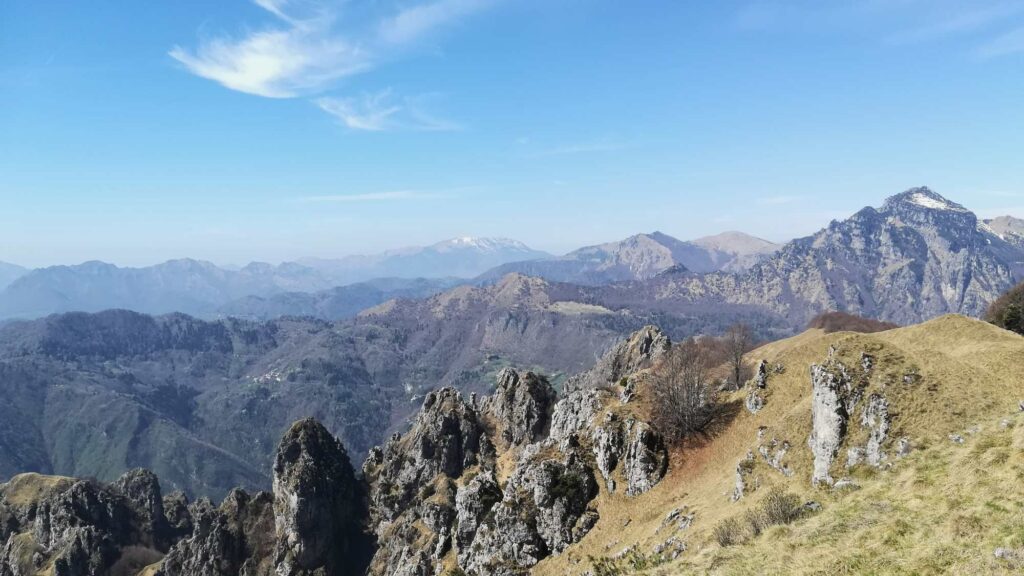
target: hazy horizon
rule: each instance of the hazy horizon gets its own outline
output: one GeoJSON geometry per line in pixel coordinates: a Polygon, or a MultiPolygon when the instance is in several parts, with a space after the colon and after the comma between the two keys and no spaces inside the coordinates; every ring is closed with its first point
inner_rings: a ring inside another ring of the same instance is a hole
{"type": "Polygon", "coordinates": [[[776,242],[799,237],[913,186],[925,185],[986,217],[1024,214],[1024,180],[1018,153],[1024,148],[1024,113],[1017,97],[1024,87],[1024,1],[979,6],[944,0],[890,3],[867,0],[828,6],[796,1],[663,5],[653,9],[609,1],[436,0],[362,3],[319,0],[238,0],[216,3],[76,3],[57,5],[16,0],[0,7],[5,32],[0,37],[0,260],[30,267],[98,260],[134,267],[186,256],[227,265],[373,253],[461,236],[508,237],[555,254],[656,229],[685,240],[735,229],[776,242]]]}

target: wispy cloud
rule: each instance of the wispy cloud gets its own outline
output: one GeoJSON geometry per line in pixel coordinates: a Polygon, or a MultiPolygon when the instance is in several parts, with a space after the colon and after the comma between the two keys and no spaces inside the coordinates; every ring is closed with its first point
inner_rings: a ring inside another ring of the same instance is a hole
{"type": "Polygon", "coordinates": [[[431,33],[490,5],[497,0],[435,0],[388,10],[389,3],[377,3],[370,18],[341,18],[342,0],[250,0],[272,17],[271,25],[234,36],[222,35],[203,38],[194,49],[175,45],[168,53],[191,73],[243,93],[272,98],[310,97],[322,109],[355,130],[386,130],[400,128],[423,130],[452,130],[459,126],[425,112],[422,101],[426,96],[398,97],[386,90],[372,96],[344,97],[327,95],[341,79],[370,72],[381,62],[392,58],[399,45],[408,46],[431,33]]]}
{"type": "Polygon", "coordinates": [[[395,44],[404,44],[418,40],[430,32],[454,22],[486,7],[490,4],[492,0],[436,0],[436,1],[409,7],[401,10],[396,14],[382,21],[379,27],[379,36],[383,41],[395,44]]]}
{"type": "Polygon", "coordinates": [[[355,43],[332,33],[333,13],[320,11],[306,19],[289,17],[282,11],[285,4],[282,0],[253,0],[281,21],[279,26],[246,34],[239,38],[215,37],[204,40],[192,51],[176,45],[168,54],[195,75],[217,82],[230,89],[254,95],[275,98],[288,98],[319,92],[338,79],[367,70],[371,64],[370,54],[355,43]]]}
{"type": "Polygon", "coordinates": [[[455,123],[439,118],[424,111],[420,103],[429,96],[414,97],[396,97],[391,90],[384,90],[379,92],[355,97],[338,98],[334,97],[323,97],[315,100],[316,105],[329,114],[336,118],[349,129],[365,131],[407,130],[430,131],[450,131],[459,130],[460,126],[455,123]]]}

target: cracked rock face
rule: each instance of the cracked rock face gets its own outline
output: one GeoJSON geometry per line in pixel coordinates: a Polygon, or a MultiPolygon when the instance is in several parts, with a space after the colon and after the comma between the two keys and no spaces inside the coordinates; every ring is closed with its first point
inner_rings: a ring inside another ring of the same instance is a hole
{"type": "Polygon", "coordinates": [[[572,434],[579,433],[590,426],[596,414],[602,409],[602,398],[607,397],[607,392],[596,390],[582,390],[571,393],[556,403],[551,421],[550,438],[560,441],[566,439],[572,434]]]}
{"type": "Polygon", "coordinates": [[[547,435],[556,401],[558,396],[546,378],[530,372],[520,373],[510,368],[505,368],[497,375],[497,387],[485,410],[491,413],[498,424],[500,438],[510,445],[518,446],[542,439],[547,435]]]}
{"type": "Polygon", "coordinates": [[[811,366],[812,402],[812,430],[808,442],[814,456],[813,483],[834,484],[830,471],[833,461],[847,438],[851,427],[858,426],[867,431],[867,438],[863,445],[847,446],[847,468],[863,463],[877,468],[888,458],[882,447],[888,438],[890,422],[887,399],[876,391],[865,396],[869,377],[874,368],[874,358],[862,353],[860,364],[861,374],[855,376],[836,358],[834,348],[825,363],[811,366]],[[860,408],[859,418],[850,421],[860,408]]]}
{"type": "Polygon", "coordinates": [[[638,495],[646,492],[653,488],[664,476],[667,470],[668,462],[668,454],[663,440],[660,435],[647,424],[639,421],[627,422],[627,441],[625,455],[623,461],[623,473],[627,483],[626,494],[632,496],[638,495]]]}
{"type": "Polygon", "coordinates": [[[604,355],[593,369],[569,378],[564,387],[568,391],[591,389],[617,385],[631,374],[648,367],[670,349],[672,340],[656,326],[647,326],[633,334],[604,355]]]}
{"type": "Polygon", "coordinates": [[[304,419],[292,425],[282,440],[275,459],[273,487],[275,524],[278,537],[277,554],[278,571],[287,574],[310,574],[318,570],[330,574],[340,573],[351,563],[350,552],[351,540],[360,513],[358,488],[353,470],[344,447],[318,422],[312,419],[304,419]]]}
{"type": "Polygon", "coordinates": [[[166,524],[159,484],[151,473],[140,470],[131,470],[110,486],[83,480],[76,481],[33,474],[21,475],[0,488],[0,536],[5,544],[0,551],[0,575],[36,574],[49,565],[53,576],[106,575],[118,561],[124,548],[133,547],[150,558],[158,558],[167,548],[166,524]],[[28,503],[15,499],[18,503],[12,504],[7,495],[23,489],[36,493],[38,498],[28,503]]]}
{"type": "MultiPolygon", "coordinates": [[[[484,478],[493,478],[495,453],[474,403],[467,403],[455,389],[445,388],[428,393],[423,408],[410,431],[403,436],[396,436],[382,448],[372,451],[363,467],[365,477],[370,487],[370,516],[380,544],[370,566],[370,574],[432,574],[441,559],[461,537],[464,541],[473,518],[488,511],[495,500],[491,494],[497,485],[482,485],[484,478]],[[463,476],[472,469],[480,480],[457,489],[453,481],[463,476]],[[470,486],[476,486],[477,492],[465,492],[470,486]],[[459,531],[453,528],[459,518],[459,531]],[[458,508],[461,496],[462,509],[458,508]]],[[[502,413],[524,416],[532,412],[512,405],[514,399],[533,398],[523,392],[507,391],[507,401],[500,402],[502,413]]],[[[504,374],[507,384],[524,383],[524,379],[504,374]]],[[[493,405],[489,399],[478,404],[493,405]]],[[[519,422],[533,422],[525,418],[519,422]]]]}
{"type": "Polygon", "coordinates": [[[547,556],[559,553],[585,535],[597,521],[597,513],[588,507],[599,491],[591,470],[573,448],[564,453],[551,443],[531,445],[522,456],[505,489],[502,501],[495,504],[478,528],[472,542],[460,551],[460,560],[468,574],[525,575],[530,568],[547,556]]]}
{"type": "Polygon", "coordinates": [[[808,442],[814,457],[812,483],[820,483],[833,484],[833,479],[830,473],[831,466],[846,434],[848,420],[847,397],[851,383],[845,369],[837,362],[830,359],[826,364],[811,366],[812,401],[812,429],[808,442]]]}
{"type": "Polygon", "coordinates": [[[865,450],[865,460],[867,464],[877,467],[887,458],[882,449],[882,445],[888,434],[889,425],[888,404],[885,398],[878,394],[870,394],[863,410],[860,424],[869,430],[869,435],[865,450]]]}
{"type": "Polygon", "coordinates": [[[619,468],[626,485],[626,495],[633,496],[647,492],[661,480],[667,471],[668,453],[662,437],[647,424],[632,418],[622,421],[613,413],[607,412],[602,424],[593,430],[592,436],[595,461],[609,491],[614,492],[616,488],[614,473],[619,468]]]}

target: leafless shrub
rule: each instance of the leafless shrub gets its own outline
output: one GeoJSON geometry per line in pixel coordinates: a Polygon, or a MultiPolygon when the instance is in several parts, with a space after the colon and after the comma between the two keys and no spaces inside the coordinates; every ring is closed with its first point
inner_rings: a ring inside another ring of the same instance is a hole
{"type": "Polygon", "coordinates": [[[669,441],[674,442],[696,433],[704,431],[712,421],[715,414],[716,402],[709,372],[711,361],[709,354],[703,345],[691,338],[673,347],[654,370],[651,385],[652,409],[652,422],[669,441]]]}
{"type": "Polygon", "coordinates": [[[731,370],[732,384],[736,390],[742,387],[745,381],[744,374],[745,369],[744,362],[746,353],[751,349],[753,341],[750,329],[746,324],[736,324],[729,328],[723,338],[727,354],[727,360],[731,370]]]}

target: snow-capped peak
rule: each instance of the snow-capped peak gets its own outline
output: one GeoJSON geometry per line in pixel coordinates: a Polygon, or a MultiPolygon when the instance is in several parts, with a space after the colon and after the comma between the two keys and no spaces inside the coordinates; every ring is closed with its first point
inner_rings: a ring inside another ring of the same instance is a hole
{"type": "Polygon", "coordinates": [[[473,249],[486,252],[502,250],[506,250],[529,251],[530,249],[523,243],[516,240],[505,238],[494,238],[463,236],[444,241],[434,245],[434,248],[439,250],[450,249],[473,249]]]}
{"type": "Polygon", "coordinates": [[[939,210],[954,210],[953,206],[947,202],[930,195],[918,192],[911,195],[910,202],[927,208],[939,210]]]}
{"type": "Polygon", "coordinates": [[[931,210],[938,211],[962,213],[968,212],[968,210],[959,204],[950,201],[926,187],[920,187],[911,189],[890,198],[886,200],[885,207],[911,206],[931,210]]]}

